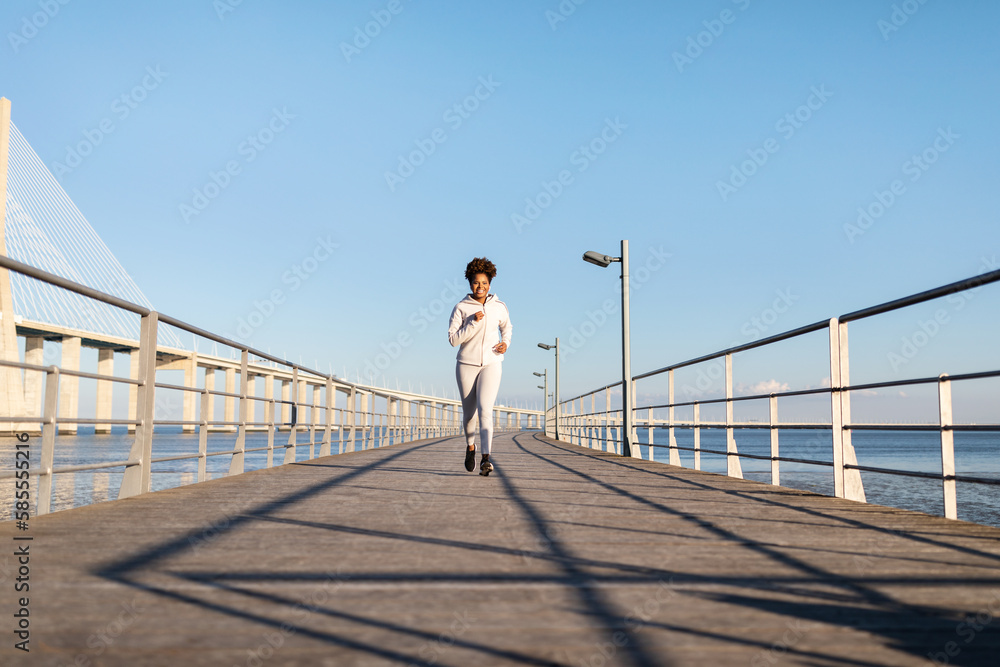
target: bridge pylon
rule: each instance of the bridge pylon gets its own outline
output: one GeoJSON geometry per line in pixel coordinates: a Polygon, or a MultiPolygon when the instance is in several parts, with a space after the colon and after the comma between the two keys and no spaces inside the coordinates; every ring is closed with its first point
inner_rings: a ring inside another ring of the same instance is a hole
{"type": "MultiPolygon", "coordinates": [[[[20,360],[9,270],[0,268],[0,360],[18,363],[20,360]]],[[[11,104],[7,98],[0,98],[0,255],[7,256],[6,241],[6,219],[7,181],[11,104]]],[[[0,367],[0,405],[5,406],[1,411],[9,416],[24,416],[24,386],[22,380],[22,371],[16,367],[0,367]]],[[[0,435],[7,435],[24,430],[37,431],[38,425],[9,422],[0,422],[0,435]]]]}

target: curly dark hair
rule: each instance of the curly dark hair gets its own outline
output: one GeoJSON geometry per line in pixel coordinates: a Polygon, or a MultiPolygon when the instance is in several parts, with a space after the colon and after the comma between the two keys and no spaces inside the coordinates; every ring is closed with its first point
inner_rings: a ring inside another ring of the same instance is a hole
{"type": "Polygon", "coordinates": [[[484,257],[477,257],[468,263],[465,273],[466,280],[471,283],[474,278],[477,274],[485,274],[491,282],[497,274],[496,266],[488,259],[484,257]]]}

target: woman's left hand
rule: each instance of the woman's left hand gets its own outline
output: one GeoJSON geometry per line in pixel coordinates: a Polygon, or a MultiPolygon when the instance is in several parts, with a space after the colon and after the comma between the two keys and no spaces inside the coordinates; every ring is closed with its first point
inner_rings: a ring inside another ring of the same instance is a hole
{"type": "Polygon", "coordinates": [[[504,354],[507,349],[507,343],[501,342],[494,346],[493,351],[498,354],[504,354]]]}

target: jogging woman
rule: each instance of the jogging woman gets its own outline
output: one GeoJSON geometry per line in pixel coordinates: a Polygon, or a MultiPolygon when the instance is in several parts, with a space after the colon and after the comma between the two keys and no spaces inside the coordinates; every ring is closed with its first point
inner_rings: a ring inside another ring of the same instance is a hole
{"type": "Polygon", "coordinates": [[[493,429],[492,414],[500,383],[503,357],[510,343],[512,327],[506,305],[489,291],[491,282],[497,273],[495,265],[486,258],[474,258],[466,267],[465,276],[470,285],[470,293],[455,306],[451,315],[448,334],[449,342],[452,346],[461,346],[457,356],[456,375],[463,408],[463,420],[467,444],[464,467],[471,472],[475,467],[475,434],[473,424],[478,412],[480,430],[480,446],[482,454],[480,474],[487,477],[494,468],[490,460],[493,429]]]}

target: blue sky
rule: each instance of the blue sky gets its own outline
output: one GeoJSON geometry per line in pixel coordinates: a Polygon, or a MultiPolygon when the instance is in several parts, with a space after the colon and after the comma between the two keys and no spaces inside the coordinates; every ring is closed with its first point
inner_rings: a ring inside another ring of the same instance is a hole
{"type": "MultiPolygon", "coordinates": [[[[620,377],[618,313],[603,310],[620,295],[616,269],[601,270],[579,260],[585,249],[617,254],[619,240],[630,239],[633,268],[648,268],[632,298],[633,370],[641,372],[996,268],[1000,247],[997,221],[999,6],[994,3],[894,2],[562,2],[513,0],[504,3],[362,2],[183,0],[165,3],[10,0],[1,7],[0,94],[13,100],[13,120],[157,309],[210,330],[244,338],[257,347],[354,377],[370,364],[394,384],[454,393],[454,353],[444,334],[467,260],[485,254],[500,267],[493,289],[509,306],[515,328],[500,398],[537,406],[541,394],[531,373],[553,365],[537,341],[581,342],[563,362],[564,398],[620,377]],[[859,207],[872,215],[858,227],[859,207]]],[[[987,287],[964,299],[921,306],[852,327],[852,379],[858,382],[998,368],[999,289],[987,287]],[[926,341],[917,332],[941,309],[946,321],[926,341]],[[917,335],[917,353],[892,362],[917,335]]],[[[736,382],[745,388],[819,386],[829,373],[822,336],[736,359],[736,382]]],[[[873,411],[887,419],[925,415],[926,400],[873,396],[873,411]]],[[[982,391],[967,400],[983,408],[982,391]]],[[[663,390],[652,382],[639,395],[663,390]]]]}

